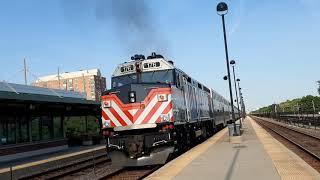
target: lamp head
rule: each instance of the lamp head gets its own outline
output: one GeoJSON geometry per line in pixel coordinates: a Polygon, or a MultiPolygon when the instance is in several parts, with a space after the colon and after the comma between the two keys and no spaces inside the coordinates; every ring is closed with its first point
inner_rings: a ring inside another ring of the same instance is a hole
{"type": "Polygon", "coordinates": [[[235,65],[237,63],[233,60],[231,60],[230,63],[231,65],[235,65]]]}
{"type": "Polygon", "coordinates": [[[223,15],[227,14],[228,12],[228,5],[224,2],[220,2],[217,6],[217,13],[222,16],[223,15]]]}
{"type": "Polygon", "coordinates": [[[224,76],[223,78],[224,80],[228,80],[228,76],[224,76]]]}
{"type": "Polygon", "coordinates": [[[241,80],[239,79],[235,80],[239,82],[241,80]]]}

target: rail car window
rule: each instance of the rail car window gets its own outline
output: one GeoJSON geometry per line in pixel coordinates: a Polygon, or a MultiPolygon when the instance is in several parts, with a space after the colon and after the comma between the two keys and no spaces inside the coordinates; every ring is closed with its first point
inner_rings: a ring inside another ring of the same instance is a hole
{"type": "Polygon", "coordinates": [[[181,87],[180,76],[177,72],[176,74],[176,85],[179,89],[181,87]]]}
{"type": "MultiPolygon", "coordinates": [[[[157,71],[147,72],[141,73],[141,78],[140,82],[143,83],[173,83],[174,81],[174,79],[173,70],[166,70],[164,71],[157,71]]],[[[127,75],[115,77],[112,78],[112,87],[119,87],[125,85],[134,83],[138,83],[138,79],[137,74],[129,74],[131,75],[127,75]]]]}
{"type": "Polygon", "coordinates": [[[187,77],[187,82],[191,83],[191,78],[189,77],[187,77]]]}

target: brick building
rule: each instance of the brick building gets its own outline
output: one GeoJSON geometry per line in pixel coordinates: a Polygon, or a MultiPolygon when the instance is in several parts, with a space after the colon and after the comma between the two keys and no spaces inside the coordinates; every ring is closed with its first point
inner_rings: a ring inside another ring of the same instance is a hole
{"type": "Polygon", "coordinates": [[[92,100],[99,101],[100,99],[101,94],[106,88],[106,78],[101,76],[101,73],[99,69],[92,69],[88,70],[83,70],[72,72],[65,72],[63,73],[39,77],[34,84],[34,86],[49,88],[56,89],[61,89],[70,91],[81,92],[85,94],[88,100],[92,100]]]}

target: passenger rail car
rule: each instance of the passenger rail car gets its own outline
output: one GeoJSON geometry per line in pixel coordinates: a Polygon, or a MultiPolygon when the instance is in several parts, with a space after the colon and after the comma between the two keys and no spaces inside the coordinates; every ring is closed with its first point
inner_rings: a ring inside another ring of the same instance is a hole
{"type": "Polygon", "coordinates": [[[217,129],[225,126],[231,119],[230,113],[231,107],[229,102],[213,90],[192,78],[181,70],[175,67],[173,61],[168,61],[161,55],[153,53],[146,58],[142,55],[136,55],[131,58],[131,61],[120,64],[116,69],[112,77],[112,88],[104,92],[102,96],[102,117],[103,133],[107,140],[107,148],[109,155],[114,163],[127,166],[139,166],[157,164],[164,164],[168,158],[172,153],[185,150],[193,145],[201,139],[204,139],[213,134],[217,129]]]}

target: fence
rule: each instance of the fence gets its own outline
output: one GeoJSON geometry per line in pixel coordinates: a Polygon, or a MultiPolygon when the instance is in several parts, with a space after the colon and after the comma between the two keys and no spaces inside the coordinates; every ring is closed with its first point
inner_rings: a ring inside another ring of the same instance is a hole
{"type": "Polygon", "coordinates": [[[266,113],[256,114],[252,114],[261,117],[271,118],[277,121],[292,125],[304,128],[309,128],[320,129],[320,114],[316,114],[312,112],[308,111],[304,111],[304,112],[295,113],[289,112],[280,112],[276,113],[272,112],[266,113]]]}

